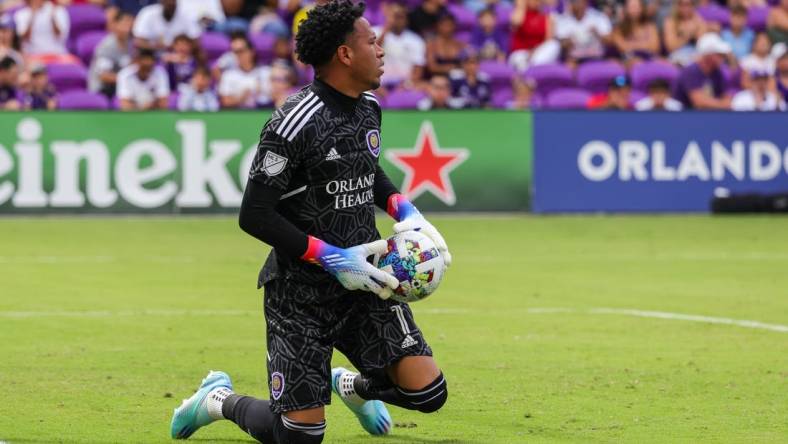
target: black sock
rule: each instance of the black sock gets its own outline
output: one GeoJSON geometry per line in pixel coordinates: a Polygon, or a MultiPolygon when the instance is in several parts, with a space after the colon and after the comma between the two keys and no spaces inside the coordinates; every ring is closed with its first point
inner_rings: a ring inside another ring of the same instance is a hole
{"type": "Polygon", "coordinates": [[[438,410],[445,402],[447,397],[446,383],[442,372],[435,380],[423,388],[416,390],[409,390],[398,387],[389,381],[387,377],[368,377],[358,376],[354,381],[354,389],[361,398],[367,400],[380,400],[388,404],[411,410],[417,410],[427,413],[438,410]]]}
{"type": "Polygon", "coordinates": [[[222,405],[222,413],[224,417],[236,423],[239,427],[243,431],[264,444],[277,444],[274,435],[274,429],[280,422],[280,415],[272,412],[270,408],[270,402],[267,400],[261,400],[247,396],[232,394],[225,399],[222,405]]]}

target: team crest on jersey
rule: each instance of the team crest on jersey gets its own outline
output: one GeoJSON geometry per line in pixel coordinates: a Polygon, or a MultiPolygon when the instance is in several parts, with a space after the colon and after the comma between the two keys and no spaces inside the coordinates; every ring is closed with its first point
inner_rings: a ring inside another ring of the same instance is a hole
{"type": "Polygon", "coordinates": [[[366,135],[366,139],[369,151],[376,157],[378,157],[380,153],[381,147],[380,135],[379,131],[377,129],[368,131],[366,135]]]}
{"type": "Polygon", "coordinates": [[[284,378],[281,372],[273,372],[271,378],[271,394],[274,400],[278,400],[282,395],[284,390],[285,384],[284,378]]]}
{"type": "Polygon", "coordinates": [[[286,157],[281,156],[270,151],[267,151],[265,156],[263,160],[263,164],[261,170],[265,172],[269,177],[275,176],[283,172],[288,161],[286,157]]]}

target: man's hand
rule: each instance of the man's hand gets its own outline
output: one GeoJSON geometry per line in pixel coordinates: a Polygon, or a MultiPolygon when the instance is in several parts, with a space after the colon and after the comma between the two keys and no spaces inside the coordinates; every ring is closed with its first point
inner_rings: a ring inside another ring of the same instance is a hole
{"type": "Polygon", "coordinates": [[[407,231],[420,231],[432,240],[442,256],[447,267],[451,264],[452,257],[448,249],[446,242],[442,236],[434,226],[424,218],[422,214],[403,196],[399,194],[394,194],[389,198],[388,209],[388,213],[398,222],[394,224],[393,229],[395,233],[407,231]]]}
{"type": "Polygon", "coordinates": [[[310,236],[307,251],[301,258],[307,261],[322,266],[327,272],[331,274],[348,290],[362,290],[374,293],[382,299],[388,299],[391,295],[393,290],[399,286],[399,282],[394,276],[375,267],[367,261],[367,257],[374,255],[383,255],[387,250],[387,241],[379,240],[345,249],[334,246],[314,237],[310,236]]]}

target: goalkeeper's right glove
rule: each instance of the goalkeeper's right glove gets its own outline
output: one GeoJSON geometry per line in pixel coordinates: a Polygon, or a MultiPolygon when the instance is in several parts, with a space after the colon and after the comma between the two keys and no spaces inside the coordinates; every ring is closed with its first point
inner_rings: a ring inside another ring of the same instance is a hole
{"type": "Polygon", "coordinates": [[[367,257],[374,255],[383,255],[387,250],[387,241],[379,240],[345,249],[334,246],[312,236],[309,236],[307,250],[301,258],[306,261],[319,265],[338,280],[347,290],[362,290],[374,293],[383,299],[388,299],[391,295],[393,290],[399,286],[399,282],[394,276],[375,267],[367,261],[367,257]]]}

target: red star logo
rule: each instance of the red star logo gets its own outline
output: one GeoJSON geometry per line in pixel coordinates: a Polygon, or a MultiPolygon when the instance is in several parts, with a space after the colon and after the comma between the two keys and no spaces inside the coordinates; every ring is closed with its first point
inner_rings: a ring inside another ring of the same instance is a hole
{"type": "Polygon", "coordinates": [[[415,146],[411,149],[389,149],[385,151],[386,158],[405,173],[404,181],[400,191],[410,199],[414,200],[424,192],[429,191],[447,205],[451,206],[456,203],[456,199],[449,173],[467,159],[470,154],[468,148],[460,148],[442,149],[434,132],[431,122],[423,121],[415,146]]]}

